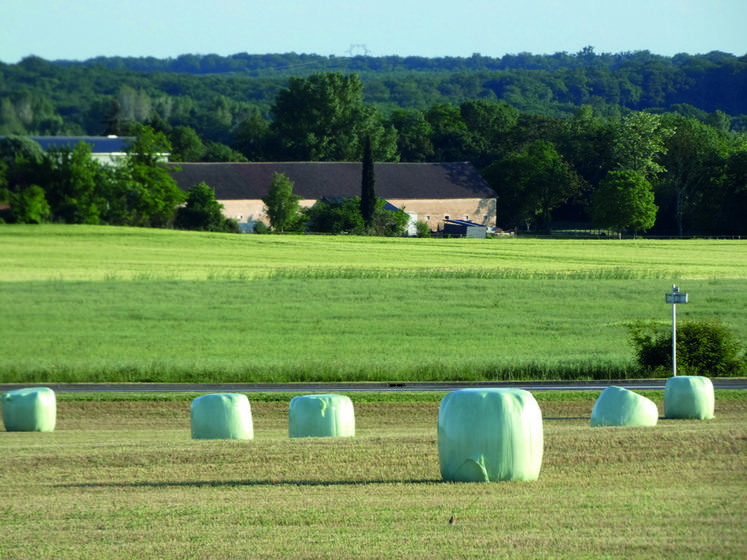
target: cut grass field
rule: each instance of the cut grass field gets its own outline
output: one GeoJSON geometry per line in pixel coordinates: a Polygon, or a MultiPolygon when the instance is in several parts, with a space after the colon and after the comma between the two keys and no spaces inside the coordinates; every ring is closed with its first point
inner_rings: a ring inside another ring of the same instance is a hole
{"type": "MultiPolygon", "coordinates": [[[[523,483],[444,483],[439,474],[436,428],[440,393],[350,394],[355,404],[357,431],[355,438],[290,440],[287,436],[289,394],[250,395],[255,428],[254,441],[191,440],[189,424],[190,395],[58,395],[58,429],[52,433],[0,433],[3,466],[0,470],[0,558],[210,558],[247,557],[360,558],[744,558],[747,554],[747,458],[747,392],[716,391],[716,419],[708,421],[660,420],[655,428],[590,428],[588,419],[598,392],[535,392],[544,416],[544,458],[539,481],[523,483]]],[[[645,394],[663,411],[661,390],[645,394]]]]}
{"type": "Polygon", "coordinates": [[[491,240],[381,239],[315,236],[241,236],[124,228],[48,225],[0,227],[0,299],[4,304],[0,329],[0,383],[119,381],[202,382],[382,381],[627,378],[637,375],[625,325],[635,320],[656,320],[666,329],[672,314],[663,297],[674,282],[690,294],[690,304],[677,307],[679,320],[716,318],[747,340],[747,242],[706,240],[655,241],[499,239],[491,240]]]}

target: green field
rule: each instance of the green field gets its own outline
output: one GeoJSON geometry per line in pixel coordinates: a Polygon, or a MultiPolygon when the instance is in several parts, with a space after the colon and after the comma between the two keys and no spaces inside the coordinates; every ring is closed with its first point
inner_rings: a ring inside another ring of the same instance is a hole
{"type": "MultiPolygon", "coordinates": [[[[0,558],[510,558],[672,558],[747,558],[747,391],[716,391],[716,419],[708,421],[660,420],[654,428],[590,428],[589,416],[598,392],[534,393],[543,413],[544,455],[539,481],[521,483],[444,483],[440,477],[437,444],[438,393],[350,394],[356,409],[356,438],[289,440],[287,432],[289,394],[250,395],[255,431],[254,441],[198,440],[190,439],[190,395],[104,396],[58,395],[58,426],[54,433],[0,432],[2,504],[0,508],[0,558]]],[[[662,391],[645,392],[662,409],[662,391]]]]}
{"type": "Polygon", "coordinates": [[[101,381],[226,382],[478,380],[522,379],[625,378],[637,375],[625,325],[635,320],[654,320],[666,328],[671,325],[671,308],[663,301],[673,282],[689,293],[690,304],[677,306],[679,320],[716,318],[731,327],[743,341],[747,338],[747,241],[550,240],[506,238],[484,240],[388,239],[351,237],[227,235],[126,228],[48,225],[0,227],[0,299],[4,306],[0,326],[0,383],[101,381]]]}

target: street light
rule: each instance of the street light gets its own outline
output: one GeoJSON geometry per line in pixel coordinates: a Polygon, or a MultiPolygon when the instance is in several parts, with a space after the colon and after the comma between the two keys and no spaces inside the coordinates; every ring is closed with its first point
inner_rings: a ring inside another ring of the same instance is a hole
{"type": "Polygon", "coordinates": [[[679,288],[673,284],[671,293],[666,293],[665,296],[667,304],[672,304],[672,362],[673,376],[677,376],[676,359],[676,303],[684,304],[688,303],[688,294],[679,292],[679,288]]]}

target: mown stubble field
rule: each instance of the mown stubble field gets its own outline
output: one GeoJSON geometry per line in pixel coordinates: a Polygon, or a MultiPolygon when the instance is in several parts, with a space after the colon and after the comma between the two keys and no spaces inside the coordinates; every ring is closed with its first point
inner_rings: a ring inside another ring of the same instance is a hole
{"type": "MultiPolygon", "coordinates": [[[[741,391],[717,391],[717,417],[710,421],[663,420],[654,428],[589,428],[589,415],[597,394],[593,392],[571,397],[536,394],[543,413],[545,448],[540,480],[526,483],[444,483],[438,465],[436,425],[439,398],[424,402],[356,402],[356,438],[291,440],[287,436],[287,402],[251,402],[256,434],[253,441],[191,440],[189,426],[189,400],[60,401],[58,428],[54,433],[0,433],[3,459],[0,556],[10,558],[221,558],[232,557],[363,558],[739,558],[747,555],[747,506],[744,498],[747,485],[747,401],[741,391]]],[[[662,409],[661,391],[650,396],[662,409]]]]}

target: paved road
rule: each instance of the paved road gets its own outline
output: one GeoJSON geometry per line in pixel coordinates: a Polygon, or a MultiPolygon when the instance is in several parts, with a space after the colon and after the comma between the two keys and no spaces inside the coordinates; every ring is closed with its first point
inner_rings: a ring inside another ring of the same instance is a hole
{"type": "MultiPolygon", "coordinates": [[[[244,393],[261,392],[344,392],[367,391],[450,391],[463,388],[511,387],[535,391],[560,390],[581,390],[600,391],[613,384],[632,390],[664,389],[666,379],[599,382],[492,382],[400,383],[296,383],[274,384],[242,383],[210,384],[115,383],[43,384],[0,384],[0,392],[31,386],[41,386],[48,387],[59,393],[178,392],[210,393],[215,392],[240,392],[244,393]]],[[[712,380],[715,389],[747,389],[747,378],[717,378],[712,380]]]]}

